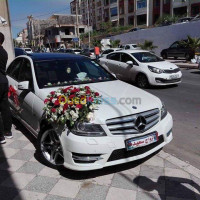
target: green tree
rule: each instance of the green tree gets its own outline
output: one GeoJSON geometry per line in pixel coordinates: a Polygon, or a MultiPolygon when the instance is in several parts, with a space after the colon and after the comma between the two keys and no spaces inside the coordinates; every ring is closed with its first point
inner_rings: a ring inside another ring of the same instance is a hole
{"type": "Polygon", "coordinates": [[[119,47],[121,41],[119,40],[110,40],[110,46],[111,48],[115,48],[119,47]]]}
{"type": "Polygon", "coordinates": [[[160,18],[156,21],[156,25],[167,24],[165,25],[177,22],[177,20],[180,18],[177,16],[165,15],[161,17],[158,17],[160,18]]]}
{"type": "Polygon", "coordinates": [[[112,22],[108,21],[110,22],[102,22],[100,26],[102,27],[100,28],[107,31],[110,30],[112,27],[112,22]]]}
{"type": "Polygon", "coordinates": [[[101,48],[102,44],[101,45],[101,40],[95,39],[95,37],[92,41],[93,46],[95,47],[96,46],[101,48]]]}
{"type": "Polygon", "coordinates": [[[158,47],[153,45],[153,41],[145,40],[144,43],[140,44],[137,45],[142,49],[145,50],[153,51],[152,50],[158,47]]]}

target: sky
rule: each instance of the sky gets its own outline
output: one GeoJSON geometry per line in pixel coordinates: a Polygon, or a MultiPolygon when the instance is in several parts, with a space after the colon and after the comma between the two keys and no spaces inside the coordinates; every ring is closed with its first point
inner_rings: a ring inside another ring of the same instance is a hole
{"type": "Polygon", "coordinates": [[[27,16],[33,15],[33,17],[41,19],[45,19],[49,17],[51,15],[55,13],[62,14],[70,14],[70,4],[71,0],[7,0],[9,1],[9,5],[11,21],[12,28],[13,38],[16,38],[17,34],[18,33],[24,28],[26,28],[26,22],[28,21],[27,16]]]}

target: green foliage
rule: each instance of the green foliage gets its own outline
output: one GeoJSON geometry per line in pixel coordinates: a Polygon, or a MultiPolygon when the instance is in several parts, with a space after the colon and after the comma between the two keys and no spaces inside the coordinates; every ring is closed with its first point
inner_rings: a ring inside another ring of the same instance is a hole
{"type": "Polygon", "coordinates": [[[174,23],[181,17],[168,15],[163,15],[162,17],[158,17],[160,18],[156,21],[156,25],[159,25],[165,23],[165,24],[170,23],[174,23]]]}
{"type": "Polygon", "coordinates": [[[110,22],[102,22],[100,25],[101,29],[109,31],[107,30],[110,30],[112,27],[112,22],[108,21],[110,22]]]}
{"type": "Polygon", "coordinates": [[[92,41],[92,45],[94,46],[101,47],[102,46],[101,41],[102,40],[96,39],[94,38],[92,41]]]}
{"type": "Polygon", "coordinates": [[[110,46],[111,48],[115,48],[119,47],[121,41],[119,40],[111,40],[110,42],[110,46]]]}
{"type": "Polygon", "coordinates": [[[154,49],[158,47],[153,45],[153,41],[145,40],[146,41],[142,44],[138,44],[138,45],[141,49],[146,50],[152,51],[154,49]]]}
{"type": "Polygon", "coordinates": [[[192,37],[188,35],[187,38],[186,42],[185,40],[180,41],[179,44],[184,46],[185,47],[189,48],[195,52],[196,50],[200,48],[200,38],[192,38],[192,37]]]}

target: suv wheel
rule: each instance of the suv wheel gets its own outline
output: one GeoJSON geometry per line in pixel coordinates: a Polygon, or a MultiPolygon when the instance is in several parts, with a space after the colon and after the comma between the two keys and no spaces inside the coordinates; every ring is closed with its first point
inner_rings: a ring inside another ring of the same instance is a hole
{"type": "Polygon", "coordinates": [[[138,87],[143,88],[147,88],[149,85],[148,79],[147,79],[146,75],[142,74],[139,74],[136,79],[136,83],[138,87]]]}
{"type": "Polygon", "coordinates": [[[47,165],[52,167],[54,168],[57,166],[63,165],[64,161],[64,158],[62,146],[58,135],[54,129],[50,129],[48,130],[47,130],[43,133],[39,134],[38,141],[38,148],[40,152],[39,152],[43,160],[47,165]]]}

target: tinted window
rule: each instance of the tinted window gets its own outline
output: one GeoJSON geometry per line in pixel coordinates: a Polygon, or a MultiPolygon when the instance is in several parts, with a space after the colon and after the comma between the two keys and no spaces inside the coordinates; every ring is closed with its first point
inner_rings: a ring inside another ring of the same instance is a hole
{"type": "Polygon", "coordinates": [[[17,58],[19,59],[14,60],[10,65],[7,70],[7,74],[13,78],[17,80],[18,80],[18,76],[20,71],[20,69],[23,59],[21,58],[17,58]]]}
{"type": "Polygon", "coordinates": [[[40,88],[56,86],[56,87],[60,86],[76,84],[85,84],[97,82],[108,81],[115,80],[115,78],[96,62],[86,59],[66,60],[68,59],[64,60],[41,61],[39,61],[34,63],[37,81],[40,88]]]}
{"type": "Polygon", "coordinates": [[[113,54],[109,54],[107,57],[107,59],[118,61],[120,61],[120,54],[118,53],[111,53],[113,54]]]}
{"type": "Polygon", "coordinates": [[[104,54],[108,54],[112,52],[114,52],[114,50],[110,49],[108,50],[106,50],[102,53],[104,54]]]}
{"type": "Polygon", "coordinates": [[[157,56],[151,53],[147,52],[141,52],[137,53],[132,53],[133,56],[140,62],[144,63],[153,62],[157,62],[164,61],[164,60],[157,56]]]}
{"type": "Polygon", "coordinates": [[[128,45],[124,48],[126,49],[130,49],[130,46],[128,45]]]}
{"type": "Polygon", "coordinates": [[[20,71],[19,76],[18,78],[19,82],[25,81],[29,81],[29,87],[32,88],[33,88],[33,82],[32,75],[31,64],[29,60],[25,59],[24,60],[24,61],[20,71]]]}
{"type": "Polygon", "coordinates": [[[125,63],[129,61],[132,61],[134,65],[138,65],[136,61],[129,55],[125,53],[122,53],[121,56],[121,62],[124,62],[125,63]]]}
{"type": "Polygon", "coordinates": [[[179,44],[178,43],[174,43],[169,47],[172,48],[178,48],[179,44]]]}

